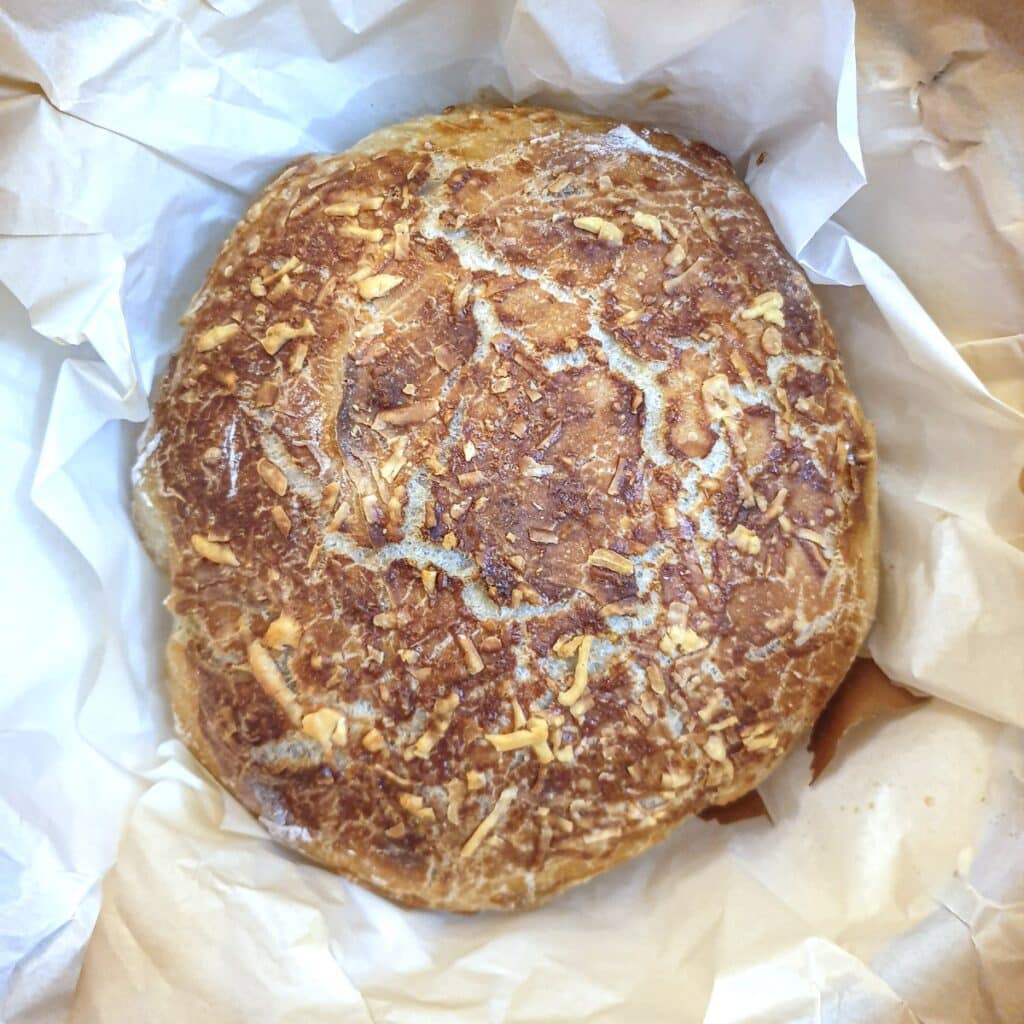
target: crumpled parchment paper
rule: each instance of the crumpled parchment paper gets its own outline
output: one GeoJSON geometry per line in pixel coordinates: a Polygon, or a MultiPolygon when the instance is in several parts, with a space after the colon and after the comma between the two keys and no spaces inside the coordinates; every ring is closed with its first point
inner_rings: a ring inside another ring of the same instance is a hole
{"type": "Polygon", "coordinates": [[[1024,639],[1024,500],[1017,482],[1024,460],[1024,261],[1020,42],[982,7],[873,0],[858,5],[856,64],[852,4],[838,0],[698,3],[526,0],[471,4],[447,0],[6,0],[0,12],[0,314],[3,337],[2,461],[12,499],[1,512],[7,571],[0,595],[8,667],[0,691],[0,1017],[8,1021],[458,1021],[979,1022],[1024,1020],[1024,639]],[[727,827],[691,820],[656,850],[533,913],[462,918],[402,910],[280,850],[174,741],[161,682],[165,586],[136,543],[127,510],[128,473],[149,387],[179,339],[176,320],[250,196],[292,155],[341,150],[378,125],[477,97],[547,102],[643,120],[708,140],[734,161],[821,289],[856,388],[879,433],[884,540],[882,601],[869,652],[892,678],[940,698],[860,735],[813,789],[803,753],[793,755],[761,792],[773,817],[727,827]]]}

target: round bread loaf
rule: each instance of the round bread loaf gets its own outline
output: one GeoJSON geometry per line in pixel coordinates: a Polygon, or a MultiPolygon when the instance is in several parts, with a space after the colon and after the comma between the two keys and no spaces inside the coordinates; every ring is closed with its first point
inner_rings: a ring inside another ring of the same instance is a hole
{"type": "Polygon", "coordinates": [[[877,583],[873,437],[846,382],[834,339],[803,274],[783,249],[763,211],[718,152],[655,129],[542,109],[455,109],[375,133],[344,155],[301,159],[272,183],[230,236],[186,317],[185,337],[160,390],[136,470],[135,517],[146,546],[170,574],[169,687],[181,735],[205,766],[281,840],[326,866],[401,903],[462,911],[530,905],[641,852],[692,813],[734,800],[760,783],[816,717],[853,660],[872,618],[877,583]]]}

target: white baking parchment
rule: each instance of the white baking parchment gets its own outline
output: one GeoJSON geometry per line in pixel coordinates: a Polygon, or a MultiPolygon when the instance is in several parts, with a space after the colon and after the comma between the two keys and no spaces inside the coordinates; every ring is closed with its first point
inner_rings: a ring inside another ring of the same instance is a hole
{"type": "Polygon", "coordinates": [[[0,7],[0,457],[12,500],[0,507],[5,558],[0,610],[5,656],[0,712],[0,1018],[14,1022],[284,1022],[557,1021],[788,1024],[792,1022],[1015,1022],[1024,1020],[1024,502],[1017,480],[1024,462],[1024,185],[1019,176],[1021,57],[981,13],[946,3],[862,3],[855,65],[853,6],[836,0],[454,2],[438,0],[5,0],[0,7]],[[161,682],[165,584],[139,549],[128,515],[129,470],[149,388],[179,339],[176,320],[250,196],[294,154],[339,150],[382,124],[478,97],[540,101],[649,121],[723,148],[769,211],[783,239],[820,284],[852,378],[879,434],[883,528],[882,602],[869,650],[890,676],[938,699],[850,738],[826,776],[809,788],[807,755],[796,752],[761,791],[772,817],[725,827],[694,819],[645,856],[530,913],[463,918],[402,910],[279,849],[174,740],[161,682]]]}

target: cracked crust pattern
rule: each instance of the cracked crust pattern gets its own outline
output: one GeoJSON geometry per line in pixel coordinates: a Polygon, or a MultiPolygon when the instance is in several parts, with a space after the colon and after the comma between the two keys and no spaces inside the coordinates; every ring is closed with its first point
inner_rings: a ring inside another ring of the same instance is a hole
{"type": "Polygon", "coordinates": [[[833,337],[803,274],[785,253],[760,207],[716,151],[652,129],[539,109],[458,109],[378,132],[344,155],[300,160],[269,186],[227,241],[187,316],[184,341],[163,382],[136,471],[135,517],[146,544],[171,577],[170,691],[182,735],[207,767],[280,839],[331,868],[404,903],[464,911],[530,905],[644,850],[686,816],[738,797],[759,783],[818,714],[854,657],[873,616],[876,549],[873,440],[844,376],[833,337]]]}

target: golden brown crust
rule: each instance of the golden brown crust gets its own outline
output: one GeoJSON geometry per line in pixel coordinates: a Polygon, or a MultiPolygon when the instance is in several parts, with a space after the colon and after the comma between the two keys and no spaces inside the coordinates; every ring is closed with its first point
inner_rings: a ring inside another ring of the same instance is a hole
{"type": "Polygon", "coordinates": [[[147,546],[169,569],[176,628],[167,652],[172,700],[183,736],[205,765],[285,843],[403,903],[461,910],[530,905],[646,849],[684,817],[754,788],[815,718],[854,657],[874,614],[877,548],[873,440],[844,378],[835,342],[803,275],[785,253],[762,211],[717,152],[652,129],[542,109],[458,109],[375,134],[345,155],[299,161],[273,182],[226,243],[188,316],[185,338],[159,393],[136,480],[136,518],[147,546]]]}

